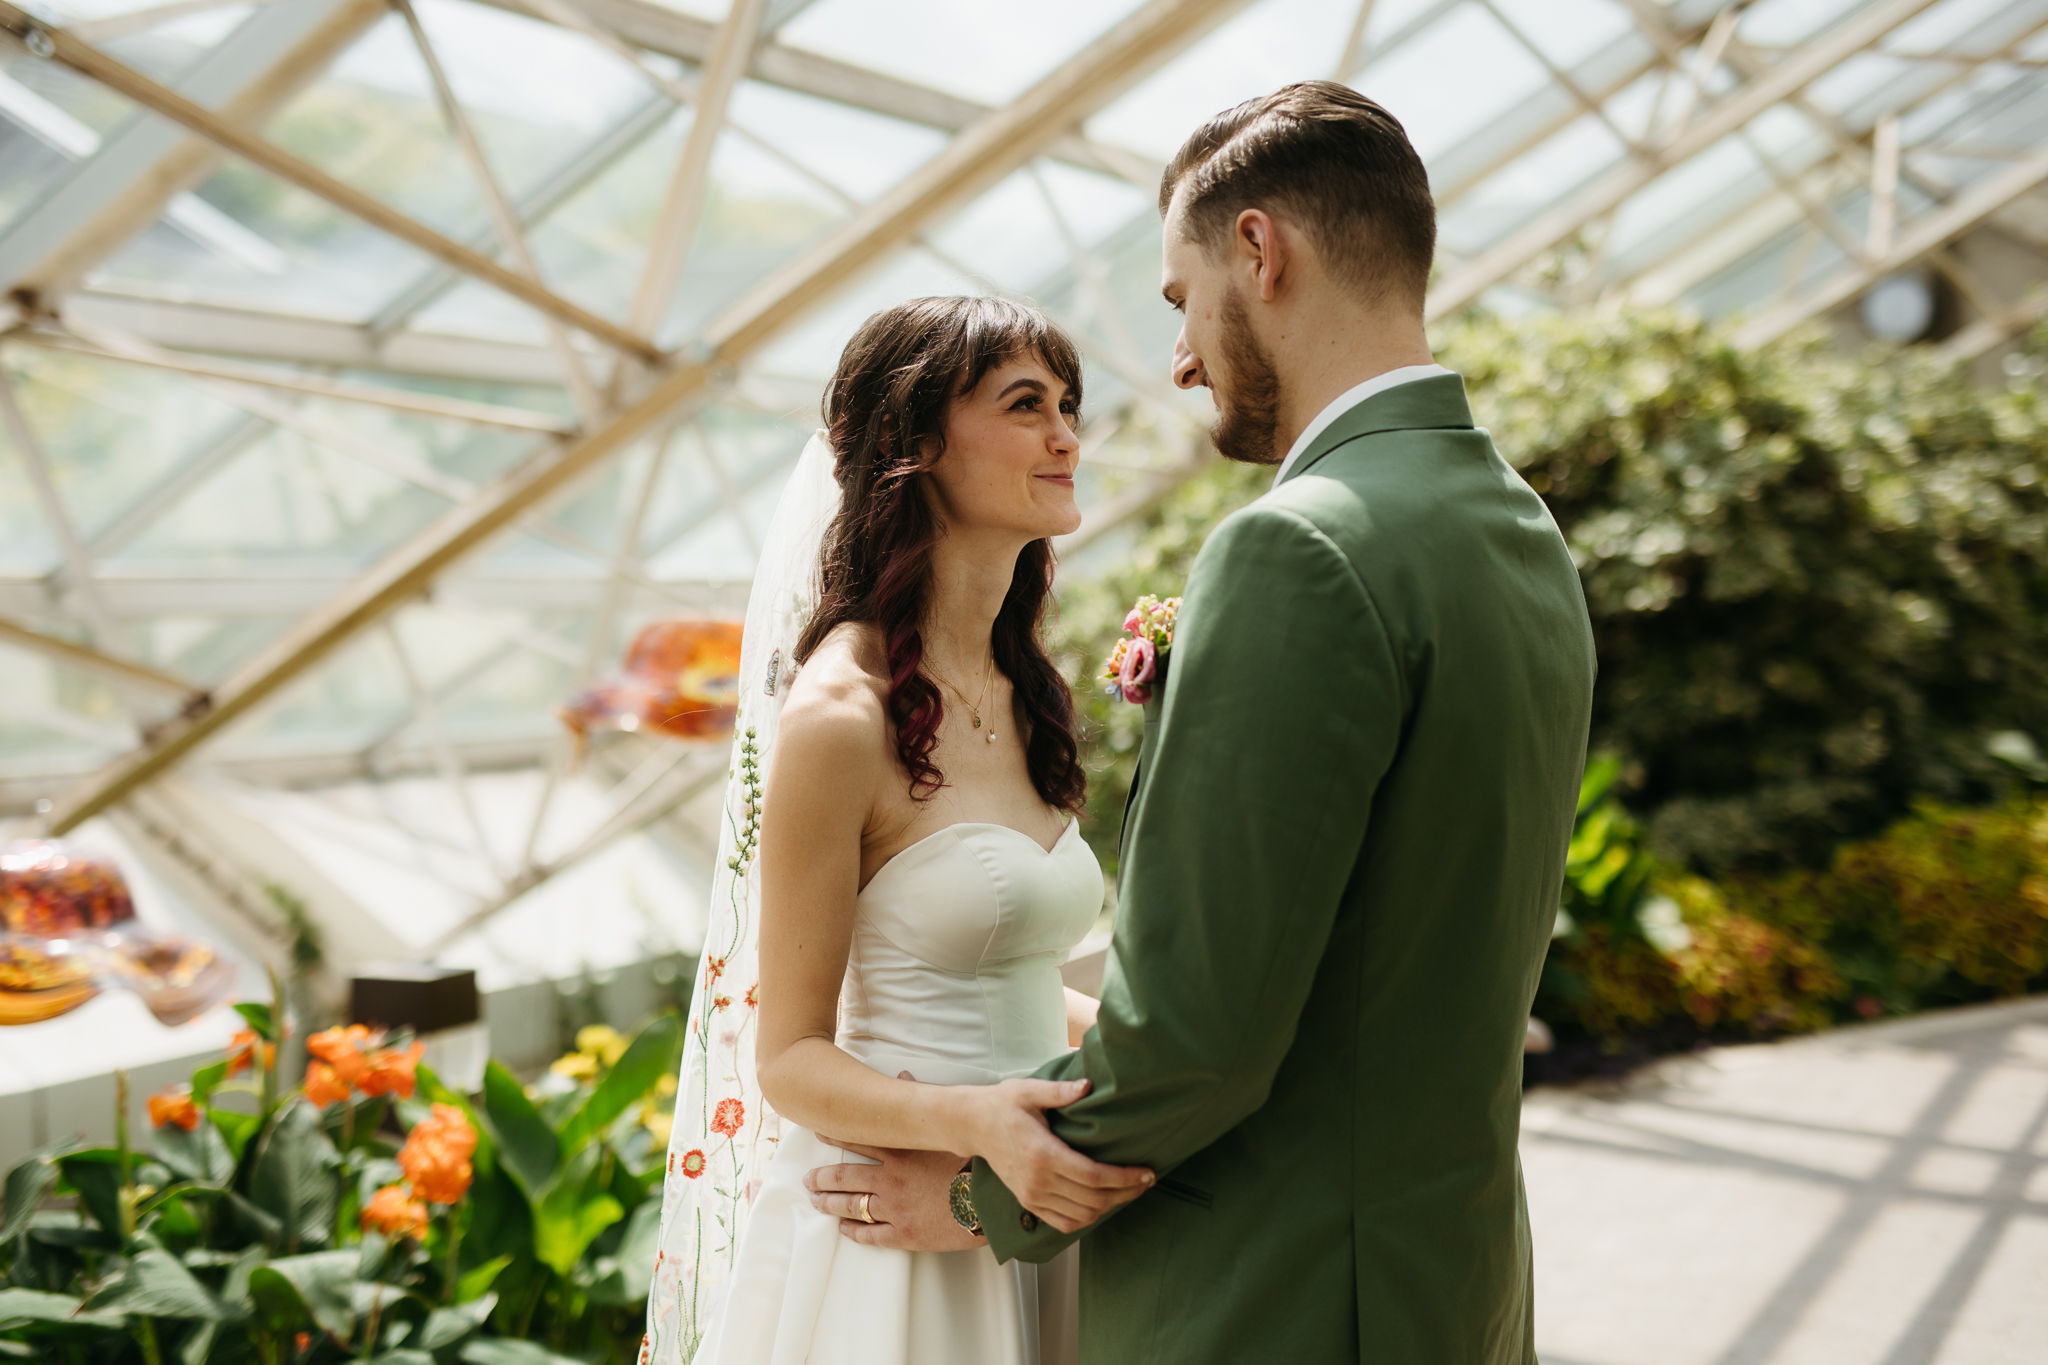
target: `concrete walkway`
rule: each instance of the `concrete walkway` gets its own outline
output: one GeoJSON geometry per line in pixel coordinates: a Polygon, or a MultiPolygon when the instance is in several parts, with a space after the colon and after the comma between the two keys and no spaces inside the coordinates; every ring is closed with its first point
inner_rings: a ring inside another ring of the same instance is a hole
{"type": "Polygon", "coordinates": [[[1525,1104],[1522,1150],[1536,1247],[1539,1356],[1544,1365],[2048,1365],[2048,1000],[2032,998],[1771,1045],[1726,1049],[1665,1064],[1619,1089],[1532,1090],[1525,1104]]]}

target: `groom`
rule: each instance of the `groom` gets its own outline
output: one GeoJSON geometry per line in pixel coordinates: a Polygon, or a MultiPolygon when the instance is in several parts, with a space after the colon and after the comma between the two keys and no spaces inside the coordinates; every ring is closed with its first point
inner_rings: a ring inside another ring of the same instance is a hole
{"type": "MultiPolygon", "coordinates": [[[[1345,87],[1314,81],[1221,113],[1186,141],[1163,179],[1165,298],[1184,315],[1174,379],[1213,390],[1217,448],[1232,459],[1279,466],[1275,489],[1216,528],[1191,570],[1165,683],[1148,705],[1138,774],[1126,815],[1118,913],[1096,1028],[1040,1076],[1093,1081],[1090,1095],[1048,1118],[1056,1135],[1098,1161],[1155,1169],[1157,1187],[1075,1235],[1042,1223],[978,1160],[952,1203],[1000,1259],[1043,1261],[1082,1239],[1082,1360],[1100,1365],[1363,1361],[1400,1365],[1532,1364],[1531,1244],[1516,1152],[1524,1023],[1552,930],[1587,735],[1595,658],[1572,558],[1544,505],[1474,426],[1460,377],[1433,364],[1422,321],[1436,226],[1425,170],[1393,116],[1345,87]]],[[[961,1245],[946,1213],[953,1157],[893,1152],[882,1167],[827,1167],[813,1174],[822,1206],[841,1213],[842,1191],[872,1190],[887,1223],[848,1229],[856,1239],[921,1250],[961,1245]]]]}

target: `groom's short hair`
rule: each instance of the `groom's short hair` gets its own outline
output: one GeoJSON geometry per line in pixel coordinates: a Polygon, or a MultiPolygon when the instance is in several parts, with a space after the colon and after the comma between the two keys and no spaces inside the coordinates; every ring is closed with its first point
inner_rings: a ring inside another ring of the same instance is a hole
{"type": "Polygon", "coordinates": [[[1436,234],[1435,211],[1425,168],[1398,121],[1380,105],[1343,85],[1323,80],[1293,84],[1215,115],[1185,141],[1162,176],[1159,206],[1163,218],[1177,190],[1184,190],[1184,232],[1211,254],[1221,249],[1240,212],[1258,207],[1290,221],[1308,234],[1334,275],[1376,301],[1406,301],[1420,311],[1429,279],[1436,234]]]}

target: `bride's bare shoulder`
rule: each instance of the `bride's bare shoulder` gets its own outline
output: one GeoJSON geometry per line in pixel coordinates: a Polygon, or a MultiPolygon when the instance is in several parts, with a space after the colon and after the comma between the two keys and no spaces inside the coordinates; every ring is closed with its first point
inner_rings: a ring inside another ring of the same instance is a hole
{"type": "Polygon", "coordinates": [[[778,745],[786,752],[794,749],[828,761],[875,758],[886,754],[888,685],[885,650],[879,632],[869,625],[848,622],[834,629],[799,668],[782,712],[778,745]]]}

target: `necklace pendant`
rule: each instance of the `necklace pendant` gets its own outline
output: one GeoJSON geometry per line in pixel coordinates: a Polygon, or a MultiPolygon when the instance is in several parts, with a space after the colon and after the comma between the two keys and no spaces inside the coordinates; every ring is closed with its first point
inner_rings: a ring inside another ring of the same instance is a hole
{"type": "Polygon", "coordinates": [[[982,729],[983,721],[977,709],[973,713],[973,727],[977,729],[982,729]]]}
{"type": "Polygon", "coordinates": [[[985,742],[992,744],[995,737],[995,732],[991,729],[985,736],[985,742]]]}

